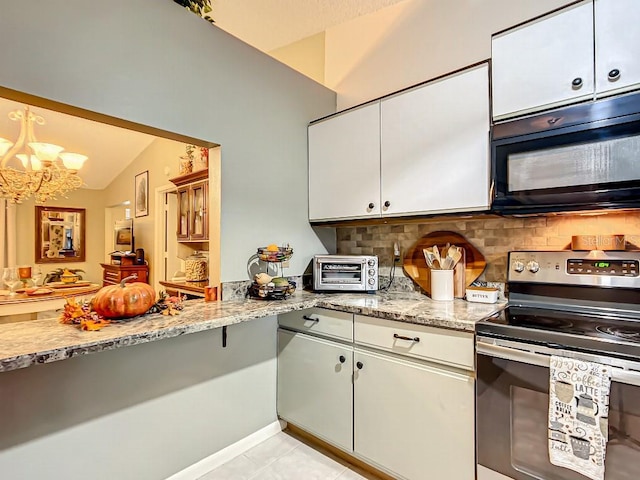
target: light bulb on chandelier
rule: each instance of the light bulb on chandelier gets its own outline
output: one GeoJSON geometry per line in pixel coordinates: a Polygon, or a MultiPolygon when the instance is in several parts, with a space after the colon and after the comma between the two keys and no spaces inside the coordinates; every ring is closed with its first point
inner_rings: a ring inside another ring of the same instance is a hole
{"type": "Polygon", "coordinates": [[[9,113],[9,118],[14,121],[21,121],[20,132],[15,144],[7,139],[0,138],[0,156],[2,160],[0,164],[0,198],[4,198],[13,203],[19,203],[33,195],[37,203],[43,203],[50,199],[56,199],[58,195],[65,196],[69,191],[74,190],[82,186],[82,180],[77,173],[87,158],[85,155],[63,151],[65,147],[36,141],[34,133],[34,124],[44,125],[45,121],[41,116],[34,114],[27,105],[23,111],[17,110],[9,113]]]}

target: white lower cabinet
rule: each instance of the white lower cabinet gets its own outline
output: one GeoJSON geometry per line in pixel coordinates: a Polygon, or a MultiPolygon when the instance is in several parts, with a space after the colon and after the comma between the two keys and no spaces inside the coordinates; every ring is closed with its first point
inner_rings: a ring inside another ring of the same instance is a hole
{"type": "Polygon", "coordinates": [[[353,347],[302,334],[282,330],[278,331],[278,364],[277,407],[278,413],[282,418],[328,442],[350,452],[352,451],[352,430],[353,414],[352,393],[353,347]]]}
{"type": "Polygon", "coordinates": [[[354,376],[354,452],[370,463],[408,480],[435,479],[472,480],[475,476],[474,399],[474,383],[472,375],[390,356],[356,349],[354,356],[356,368],[354,376]]]}
{"type": "Polygon", "coordinates": [[[295,313],[321,319],[329,315],[334,323],[346,322],[338,330],[331,328],[318,336],[299,329],[293,332],[291,319],[281,315],[278,337],[278,413],[280,417],[396,478],[404,480],[442,479],[471,480],[475,478],[475,446],[474,411],[475,399],[473,365],[473,334],[421,326],[358,315],[345,315],[331,310],[315,309],[295,313]],[[348,325],[353,326],[353,343],[332,333],[348,331],[348,325]]]}

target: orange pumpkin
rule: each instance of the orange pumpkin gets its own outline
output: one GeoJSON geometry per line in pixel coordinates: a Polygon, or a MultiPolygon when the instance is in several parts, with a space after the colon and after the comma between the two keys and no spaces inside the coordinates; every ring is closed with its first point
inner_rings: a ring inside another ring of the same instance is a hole
{"type": "Polygon", "coordinates": [[[123,279],[120,284],[104,287],[97,292],[92,301],[92,309],[105,318],[113,319],[134,317],[146,313],[154,304],[156,300],[155,290],[148,284],[139,282],[127,283],[125,282],[138,276],[131,276],[123,279]]]}

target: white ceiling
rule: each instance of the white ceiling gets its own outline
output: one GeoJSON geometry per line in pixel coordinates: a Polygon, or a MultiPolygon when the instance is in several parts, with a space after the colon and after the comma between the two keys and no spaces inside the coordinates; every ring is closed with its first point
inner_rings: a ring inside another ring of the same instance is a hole
{"type": "MultiPolygon", "coordinates": [[[[64,146],[65,151],[84,154],[89,157],[79,173],[85,184],[85,188],[96,189],[106,188],[124,168],[132,162],[156,137],[149,135],[52,111],[38,107],[31,107],[32,112],[44,117],[45,125],[34,125],[34,133],[38,141],[64,146]]],[[[20,122],[10,120],[7,115],[10,111],[24,109],[24,104],[0,98],[0,136],[15,142],[19,136],[20,122]]]]}
{"type": "Polygon", "coordinates": [[[328,28],[405,0],[212,0],[212,14],[217,26],[258,49],[267,52],[324,31],[328,28]]]}

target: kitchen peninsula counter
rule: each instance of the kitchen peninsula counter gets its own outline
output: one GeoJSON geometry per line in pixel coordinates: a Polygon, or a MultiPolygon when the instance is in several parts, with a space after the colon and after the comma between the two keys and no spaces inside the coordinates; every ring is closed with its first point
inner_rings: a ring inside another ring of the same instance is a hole
{"type": "Polygon", "coordinates": [[[53,362],[86,354],[141,344],[192,333],[215,329],[255,319],[313,307],[320,307],[416,324],[473,332],[476,322],[503,308],[502,304],[469,303],[463,300],[456,300],[452,302],[436,302],[421,294],[414,292],[390,292],[373,295],[361,294],[316,294],[302,291],[296,293],[286,300],[263,301],[259,300],[235,300],[205,303],[200,300],[187,301],[183,310],[176,316],[153,314],[113,323],[98,331],[81,331],[74,326],[61,324],[55,319],[33,320],[0,325],[0,373],[39,364],[53,362]]]}

